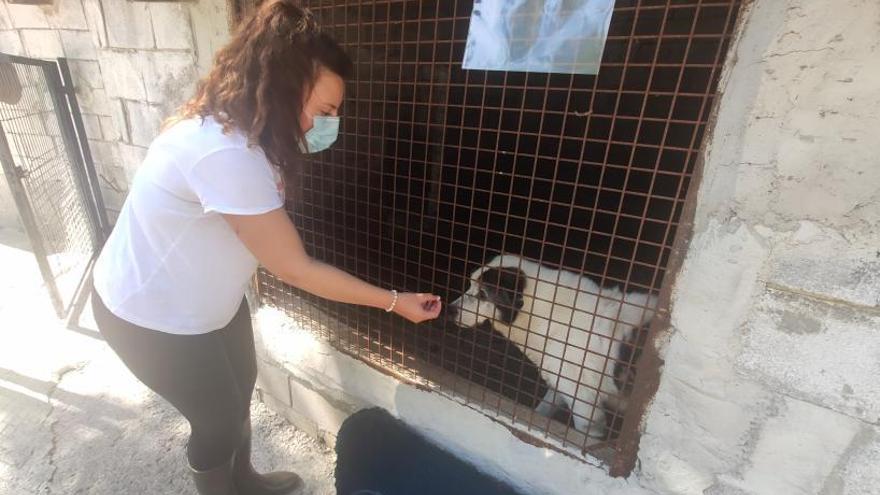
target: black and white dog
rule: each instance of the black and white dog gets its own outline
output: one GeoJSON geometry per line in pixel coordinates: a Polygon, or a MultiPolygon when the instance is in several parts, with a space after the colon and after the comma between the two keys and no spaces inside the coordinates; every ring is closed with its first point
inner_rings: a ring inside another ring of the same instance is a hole
{"type": "Polygon", "coordinates": [[[603,429],[606,419],[603,404],[610,403],[611,408],[622,413],[626,404],[615,400],[622,395],[615,376],[615,360],[620,355],[623,343],[631,341],[635,331],[653,317],[657,298],[653,295],[641,292],[624,293],[615,288],[603,288],[588,278],[569,271],[553,269],[515,255],[499,255],[472,273],[468,291],[449,305],[459,326],[472,327],[489,320],[495,328],[523,350],[526,356],[538,365],[550,388],[536,411],[548,417],[560,406],[571,409],[575,429],[586,433],[593,422],[599,425],[593,431],[603,429]]]}

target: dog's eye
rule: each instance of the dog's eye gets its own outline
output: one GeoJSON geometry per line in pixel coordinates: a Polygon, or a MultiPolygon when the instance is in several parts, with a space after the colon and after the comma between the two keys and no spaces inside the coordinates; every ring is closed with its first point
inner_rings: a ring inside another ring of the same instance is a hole
{"type": "Polygon", "coordinates": [[[478,297],[482,299],[488,299],[488,294],[485,289],[480,288],[478,292],[478,297]]]}

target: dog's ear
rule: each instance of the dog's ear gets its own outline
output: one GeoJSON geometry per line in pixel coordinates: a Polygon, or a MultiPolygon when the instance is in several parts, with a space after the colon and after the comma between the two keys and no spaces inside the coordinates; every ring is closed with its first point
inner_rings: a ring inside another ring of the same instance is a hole
{"type": "Polygon", "coordinates": [[[526,282],[525,274],[520,269],[509,267],[497,267],[486,270],[481,276],[479,280],[481,287],[499,310],[501,319],[507,323],[512,323],[524,304],[523,295],[526,282]]]}

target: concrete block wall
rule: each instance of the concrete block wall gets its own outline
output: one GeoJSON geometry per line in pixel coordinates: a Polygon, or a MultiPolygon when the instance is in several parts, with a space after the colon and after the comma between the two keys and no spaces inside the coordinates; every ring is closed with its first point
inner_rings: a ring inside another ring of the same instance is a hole
{"type": "Polygon", "coordinates": [[[642,474],[647,484],[660,493],[877,494],[880,482],[880,258],[880,142],[875,138],[880,119],[880,52],[880,2],[858,0],[755,0],[751,4],[722,85],[723,95],[709,144],[695,219],[695,233],[674,292],[671,330],[661,343],[665,360],[661,386],[647,417],[641,449],[642,474]]]}
{"type": "Polygon", "coordinates": [[[201,0],[189,2],[143,2],[128,0],[57,0],[51,5],[43,6],[10,4],[3,0],[0,4],[0,51],[17,55],[48,59],[68,57],[93,156],[100,176],[108,209],[116,211],[120,207],[134,173],[145,155],[148,145],[157,134],[161,122],[190,95],[198,77],[207,71],[214,52],[228,37],[226,2],[222,0],[201,0]]]}

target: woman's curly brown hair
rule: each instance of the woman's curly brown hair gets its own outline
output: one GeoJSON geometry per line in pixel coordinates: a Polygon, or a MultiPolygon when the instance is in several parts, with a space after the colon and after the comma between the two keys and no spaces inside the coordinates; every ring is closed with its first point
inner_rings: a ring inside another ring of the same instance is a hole
{"type": "Polygon", "coordinates": [[[273,0],[265,3],[252,15],[241,22],[229,43],[216,54],[212,70],[198,85],[194,96],[165,124],[166,128],[181,120],[197,117],[214,117],[228,133],[233,127],[245,134],[251,143],[259,145],[271,162],[287,172],[295,165],[301,153],[299,146],[305,136],[300,124],[300,113],[321,68],[326,68],[345,79],[353,69],[351,60],[334,39],[321,31],[312,13],[292,0],[273,0]]]}

